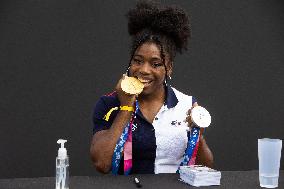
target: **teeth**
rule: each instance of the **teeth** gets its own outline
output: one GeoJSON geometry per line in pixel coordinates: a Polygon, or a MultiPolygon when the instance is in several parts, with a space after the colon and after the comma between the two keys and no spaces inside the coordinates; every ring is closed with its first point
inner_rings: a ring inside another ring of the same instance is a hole
{"type": "Polygon", "coordinates": [[[150,82],[150,80],[146,80],[139,78],[138,78],[142,83],[146,83],[150,82]]]}

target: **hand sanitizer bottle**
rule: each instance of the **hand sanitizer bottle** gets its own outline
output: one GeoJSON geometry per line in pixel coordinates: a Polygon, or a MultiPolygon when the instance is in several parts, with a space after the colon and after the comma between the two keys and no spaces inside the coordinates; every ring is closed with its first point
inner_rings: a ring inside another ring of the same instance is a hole
{"type": "Polygon", "coordinates": [[[61,144],[61,146],[58,151],[58,156],[56,159],[56,189],[69,189],[69,159],[67,155],[67,151],[65,147],[64,149],[64,143],[68,141],[66,140],[60,139],[56,142],[59,144],[61,144]]]}

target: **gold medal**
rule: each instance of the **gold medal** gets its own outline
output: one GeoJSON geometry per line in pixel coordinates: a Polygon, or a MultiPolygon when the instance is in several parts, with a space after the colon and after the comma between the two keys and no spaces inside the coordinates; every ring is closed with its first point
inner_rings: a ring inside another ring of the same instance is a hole
{"type": "Polygon", "coordinates": [[[121,89],[127,94],[133,95],[137,95],[141,93],[143,90],[144,86],[142,82],[137,79],[138,78],[132,77],[124,76],[124,78],[121,82],[121,89]]]}

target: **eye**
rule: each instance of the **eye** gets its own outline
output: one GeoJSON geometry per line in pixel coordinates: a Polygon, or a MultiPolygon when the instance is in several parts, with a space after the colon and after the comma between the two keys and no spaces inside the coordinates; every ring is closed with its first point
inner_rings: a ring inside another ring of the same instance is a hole
{"type": "Polygon", "coordinates": [[[133,59],[133,63],[137,64],[141,64],[142,62],[142,60],[135,58],[133,59]]]}
{"type": "Polygon", "coordinates": [[[159,61],[154,61],[153,63],[152,61],[152,65],[155,69],[156,68],[164,65],[159,61]]]}

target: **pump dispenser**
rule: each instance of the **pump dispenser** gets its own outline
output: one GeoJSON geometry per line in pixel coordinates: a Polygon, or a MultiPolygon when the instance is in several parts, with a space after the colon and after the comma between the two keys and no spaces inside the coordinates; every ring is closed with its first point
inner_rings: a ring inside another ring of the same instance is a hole
{"type": "Polygon", "coordinates": [[[64,143],[68,141],[66,140],[60,139],[56,142],[59,144],[61,144],[61,146],[58,151],[58,158],[63,159],[67,157],[67,151],[65,147],[64,149],[64,143]]]}
{"type": "Polygon", "coordinates": [[[68,140],[60,139],[56,142],[59,144],[61,144],[61,146],[58,150],[58,155],[56,159],[56,189],[69,189],[69,159],[67,155],[67,151],[65,147],[64,148],[64,143],[68,140]]]}

